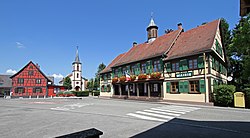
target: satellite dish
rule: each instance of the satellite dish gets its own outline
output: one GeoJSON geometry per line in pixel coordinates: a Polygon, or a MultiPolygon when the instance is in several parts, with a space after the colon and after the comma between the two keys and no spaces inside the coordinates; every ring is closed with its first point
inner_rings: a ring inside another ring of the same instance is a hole
{"type": "Polygon", "coordinates": [[[228,76],[227,79],[228,81],[232,81],[234,79],[230,76],[228,76]]]}

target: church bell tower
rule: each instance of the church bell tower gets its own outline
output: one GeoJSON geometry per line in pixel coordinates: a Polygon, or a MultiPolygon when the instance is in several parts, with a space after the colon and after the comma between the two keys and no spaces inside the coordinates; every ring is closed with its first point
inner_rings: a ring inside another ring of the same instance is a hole
{"type": "Polygon", "coordinates": [[[74,62],[72,64],[73,68],[72,75],[72,89],[76,91],[82,91],[82,65],[80,61],[78,52],[78,48],[77,46],[76,56],[74,62]]]}

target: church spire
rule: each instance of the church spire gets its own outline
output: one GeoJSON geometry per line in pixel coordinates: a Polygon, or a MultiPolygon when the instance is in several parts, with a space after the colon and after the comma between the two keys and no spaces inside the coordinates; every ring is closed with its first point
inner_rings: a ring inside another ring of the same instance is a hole
{"type": "Polygon", "coordinates": [[[76,55],[74,63],[80,63],[80,61],[78,51],[78,45],[77,48],[76,55]]]}

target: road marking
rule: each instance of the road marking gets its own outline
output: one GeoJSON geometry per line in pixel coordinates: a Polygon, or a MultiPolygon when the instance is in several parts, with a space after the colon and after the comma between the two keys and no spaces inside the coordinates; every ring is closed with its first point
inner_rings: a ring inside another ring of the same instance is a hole
{"type": "Polygon", "coordinates": [[[185,114],[185,112],[181,112],[175,111],[164,109],[154,108],[150,108],[153,110],[163,111],[173,113],[181,114],[185,114]]]}
{"type": "Polygon", "coordinates": [[[92,104],[87,104],[83,103],[85,104],[78,103],[76,104],[65,105],[61,107],[49,108],[52,110],[61,110],[65,111],[72,110],[78,108],[85,107],[83,106],[94,105],[92,104]]]}
{"type": "Polygon", "coordinates": [[[142,111],[137,111],[134,113],[129,113],[126,115],[130,116],[135,117],[140,119],[156,121],[165,122],[167,122],[176,117],[178,117],[184,114],[197,110],[201,109],[200,108],[190,107],[180,106],[176,106],[166,105],[168,106],[163,106],[154,108],[146,109],[142,111]]]}
{"type": "Polygon", "coordinates": [[[151,113],[146,112],[142,111],[138,111],[135,113],[144,114],[142,115],[147,115],[157,117],[169,119],[173,119],[174,117],[162,115],[151,113]]]}
{"type": "Polygon", "coordinates": [[[146,116],[136,114],[132,113],[131,113],[127,114],[127,115],[131,116],[142,119],[147,120],[158,121],[162,122],[166,122],[169,120],[160,119],[146,116]]]}
{"type": "Polygon", "coordinates": [[[151,110],[145,110],[143,111],[149,112],[162,114],[174,116],[180,116],[180,114],[177,114],[164,112],[151,110]]]}

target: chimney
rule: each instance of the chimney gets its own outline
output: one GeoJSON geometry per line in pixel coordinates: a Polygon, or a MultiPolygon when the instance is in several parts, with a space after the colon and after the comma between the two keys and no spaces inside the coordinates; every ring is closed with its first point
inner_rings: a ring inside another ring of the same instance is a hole
{"type": "Polygon", "coordinates": [[[179,23],[178,25],[178,29],[182,29],[182,23],[179,23]]]}
{"type": "Polygon", "coordinates": [[[137,45],[137,42],[133,42],[133,47],[137,45]]]}

